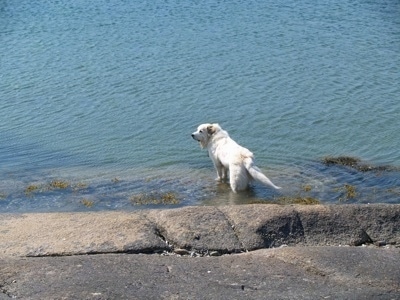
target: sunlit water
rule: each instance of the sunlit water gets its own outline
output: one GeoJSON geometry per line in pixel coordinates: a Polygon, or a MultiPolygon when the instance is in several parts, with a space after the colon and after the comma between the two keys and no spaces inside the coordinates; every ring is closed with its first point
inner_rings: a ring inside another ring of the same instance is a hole
{"type": "Polygon", "coordinates": [[[374,165],[400,166],[400,3],[396,1],[253,1],[100,1],[0,1],[0,212],[102,210],[165,207],[161,204],[139,205],[133,201],[145,195],[172,193],[180,202],[169,207],[192,205],[236,204],[275,200],[282,196],[314,197],[325,203],[400,203],[400,172],[358,172],[344,167],[328,167],[321,163],[323,156],[352,155],[374,165]],[[249,191],[235,196],[226,184],[217,184],[211,161],[190,136],[199,123],[218,122],[241,144],[252,150],[259,166],[274,183],[284,188],[278,193],[257,184],[249,191]],[[347,198],[345,184],[356,187],[356,198],[347,198]],[[67,188],[50,188],[55,179],[69,184],[67,188]]]}

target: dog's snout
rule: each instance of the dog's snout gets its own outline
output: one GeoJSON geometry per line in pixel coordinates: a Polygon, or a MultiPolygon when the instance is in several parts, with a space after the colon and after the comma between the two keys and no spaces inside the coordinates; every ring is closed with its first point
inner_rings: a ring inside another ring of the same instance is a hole
{"type": "Polygon", "coordinates": [[[197,135],[196,132],[193,132],[191,135],[192,138],[197,141],[199,140],[197,135]]]}

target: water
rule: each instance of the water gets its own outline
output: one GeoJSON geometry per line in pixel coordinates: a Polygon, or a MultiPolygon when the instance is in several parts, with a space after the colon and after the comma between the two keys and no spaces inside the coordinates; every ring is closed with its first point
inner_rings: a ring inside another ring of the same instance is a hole
{"type": "Polygon", "coordinates": [[[358,172],[345,168],[325,166],[319,162],[326,155],[351,155],[376,165],[400,166],[400,3],[396,1],[293,1],[101,1],[0,1],[0,212],[38,211],[61,211],[152,208],[164,205],[137,206],[131,201],[140,195],[172,193],[181,201],[177,206],[194,205],[235,204],[275,199],[280,196],[313,196],[325,203],[400,202],[399,172],[358,172]],[[214,183],[215,174],[211,162],[190,136],[199,123],[218,122],[241,144],[252,150],[261,169],[277,184],[285,188],[280,194],[257,185],[250,192],[234,195],[227,186],[214,183]],[[356,187],[357,197],[346,200],[345,183],[356,187]],[[53,180],[68,182],[67,189],[49,189],[53,180]]]}

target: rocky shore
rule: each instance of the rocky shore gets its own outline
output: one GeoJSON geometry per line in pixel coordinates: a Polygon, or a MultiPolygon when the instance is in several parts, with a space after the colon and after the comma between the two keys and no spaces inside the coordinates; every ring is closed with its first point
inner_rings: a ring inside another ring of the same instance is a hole
{"type": "Polygon", "coordinates": [[[400,299],[400,205],[377,204],[373,205],[315,205],[309,206],[251,205],[212,207],[189,207],[167,210],[147,210],[132,212],[0,214],[0,299],[245,299],[400,299]]]}

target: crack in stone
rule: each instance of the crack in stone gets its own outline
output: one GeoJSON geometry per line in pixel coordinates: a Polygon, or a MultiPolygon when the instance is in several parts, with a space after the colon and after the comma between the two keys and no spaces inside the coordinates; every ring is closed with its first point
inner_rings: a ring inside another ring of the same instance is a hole
{"type": "Polygon", "coordinates": [[[220,212],[223,216],[227,222],[229,226],[232,230],[239,244],[240,248],[236,250],[232,251],[229,252],[229,254],[233,253],[246,252],[249,250],[245,248],[244,245],[239,237],[239,236],[236,230],[236,225],[230,219],[222,210],[217,207],[216,206],[216,210],[220,212]]]}
{"type": "Polygon", "coordinates": [[[360,229],[359,232],[360,237],[360,241],[353,241],[354,246],[360,246],[363,244],[367,244],[365,243],[371,244],[375,243],[375,242],[363,227],[362,224],[362,222],[359,215],[356,214],[355,217],[354,217],[357,222],[360,229]]]}
{"type": "Polygon", "coordinates": [[[358,232],[358,235],[357,239],[353,239],[353,241],[351,241],[351,244],[354,246],[360,246],[364,244],[370,244],[374,243],[372,239],[364,229],[360,228],[358,232]]]}
{"type": "Polygon", "coordinates": [[[172,251],[175,247],[175,245],[167,239],[167,237],[165,233],[165,230],[157,223],[151,220],[146,214],[142,214],[142,217],[152,225],[154,226],[154,234],[158,237],[167,245],[168,251],[172,251]]]}
{"type": "Polygon", "coordinates": [[[158,224],[154,224],[155,226],[156,227],[154,232],[156,236],[157,236],[164,242],[165,242],[169,250],[173,250],[175,248],[173,244],[169,242],[169,241],[163,233],[161,229],[155,225],[157,225],[158,224]]]}

